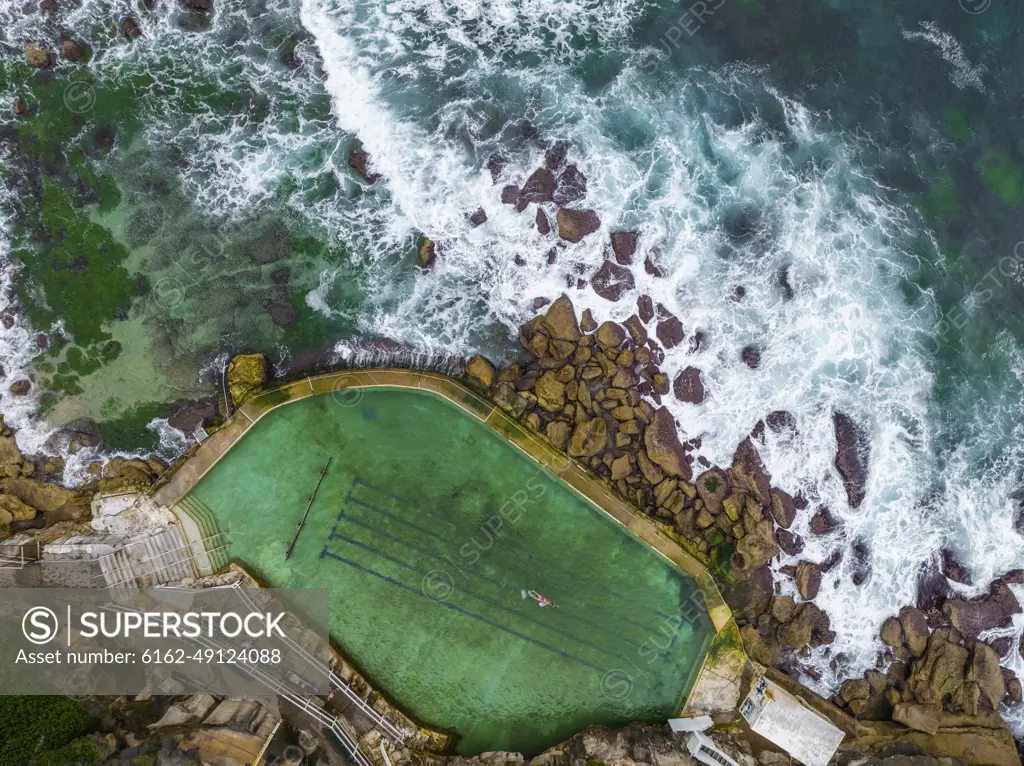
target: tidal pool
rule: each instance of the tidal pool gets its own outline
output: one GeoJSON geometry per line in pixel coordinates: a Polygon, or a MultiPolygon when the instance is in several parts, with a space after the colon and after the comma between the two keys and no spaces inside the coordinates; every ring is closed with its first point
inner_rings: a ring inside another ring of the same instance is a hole
{"type": "Polygon", "coordinates": [[[336,646],[391,699],[423,724],[456,732],[461,754],[500,749],[535,753],[590,725],[663,719],[677,712],[691,686],[714,632],[691,579],[481,421],[434,394],[397,389],[369,389],[341,401],[324,394],[296,401],[269,412],[208,472],[182,503],[206,505],[230,539],[230,555],[274,587],[328,587],[331,592],[331,633],[336,646]],[[333,458],[291,558],[284,557],[326,459],[333,458]],[[529,591],[543,595],[557,607],[540,607],[529,591]]]}

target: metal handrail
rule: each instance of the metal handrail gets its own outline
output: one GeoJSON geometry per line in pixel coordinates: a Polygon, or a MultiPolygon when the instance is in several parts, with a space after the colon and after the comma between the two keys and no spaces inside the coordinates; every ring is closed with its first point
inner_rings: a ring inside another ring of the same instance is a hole
{"type": "MultiPolygon", "coordinates": [[[[356,694],[328,665],[326,669],[331,683],[359,708],[362,713],[384,729],[391,738],[399,742],[405,742],[406,736],[395,725],[356,694]]],[[[321,660],[313,656],[303,647],[292,639],[286,636],[284,640],[296,652],[312,665],[321,664],[321,660]]],[[[239,591],[240,596],[251,609],[256,607],[237,580],[229,586],[239,591]]]]}

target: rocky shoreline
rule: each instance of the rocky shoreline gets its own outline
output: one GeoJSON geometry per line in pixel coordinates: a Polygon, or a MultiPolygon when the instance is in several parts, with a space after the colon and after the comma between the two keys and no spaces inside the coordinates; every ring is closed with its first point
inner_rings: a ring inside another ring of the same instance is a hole
{"type": "MultiPolygon", "coordinates": [[[[791,414],[771,412],[736,449],[731,465],[723,469],[692,458],[695,441],[680,441],[676,421],[660,401],[670,394],[682,401],[700,400],[703,389],[699,371],[689,367],[670,382],[658,366],[665,345],[684,342],[681,322],[661,307],[652,312],[649,297],[638,300],[638,311],[624,323],[597,322],[588,309],[578,318],[569,297],[562,296],[520,328],[519,339],[530,357],[500,370],[479,355],[467,363],[466,380],[506,411],[607,483],[622,499],[640,509],[708,566],[732,609],[749,658],[796,678],[817,676],[809,661],[809,649],[831,645],[835,638],[827,614],[814,603],[825,572],[837,562],[800,560],[795,566],[771,567],[782,552],[798,557],[805,542],[790,530],[798,513],[811,513],[805,500],[773,486],[757,450],[766,429],[794,428],[791,414]],[[779,577],[791,579],[798,596],[779,595],[779,577]]],[[[924,573],[919,604],[905,607],[879,627],[885,650],[878,655],[877,668],[845,681],[830,702],[858,721],[891,721],[930,735],[955,727],[989,726],[999,706],[1021,703],[1021,683],[1010,669],[1000,668],[1000,657],[1017,650],[1007,639],[986,643],[978,638],[984,630],[1008,626],[1021,608],[1008,585],[1024,583],[1024,572],[1011,572],[993,583],[989,594],[970,600],[953,598],[944,572],[924,573]]],[[[845,414],[835,413],[836,465],[852,508],[863,500],[869,447],[862,429],[845,414]]],[[[827,508],[813,509],[812,533],[827,534],[836,526],[827,508]]],[[[964,572],[947,551],[943,571],[953,575],[964,572]]],[[[868,552],[853,550],[866,564],[853,578],[866,575],[868,552]]],[[[830,662],[841,670],[842,654],[834,653],[830,662]]]]}

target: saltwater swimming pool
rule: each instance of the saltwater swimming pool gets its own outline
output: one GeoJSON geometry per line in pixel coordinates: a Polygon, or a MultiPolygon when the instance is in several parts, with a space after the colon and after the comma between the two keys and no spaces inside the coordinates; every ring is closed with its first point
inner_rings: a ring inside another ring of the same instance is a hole
{"type": "Polygon", "coordinates": [[[434,393],[395,389],[370,389],[346,397],[312,396],[269,411],[207,474],[186,497],[209,508],[231,540],[230,555],[274,587],[328,587],[331,592],[331,633],[338,648],[400,706],[427,725],[459,733],[459,753],[501,750],[536,752],[591,724],[663,719],[677,711],[690,688],[714,632],[691,579],[489,427],[434,393]],[[290,559],[284,556],[326,459],[333,459],[290,559]],[[541,593],[558,607],[541,608],[528,592],[541,593]]]}

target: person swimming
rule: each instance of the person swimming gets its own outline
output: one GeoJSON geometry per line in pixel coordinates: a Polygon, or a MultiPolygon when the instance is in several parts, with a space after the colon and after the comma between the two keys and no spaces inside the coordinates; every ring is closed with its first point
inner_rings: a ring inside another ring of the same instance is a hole
{"type": "Polygon", "coordinates": [[[531,598],[537,601],[539,607],[543,608],[546,607],[558,608],[558,605],[535,591],[531,590],[522,590],[521,592],[522,598],[531,598]]]}

